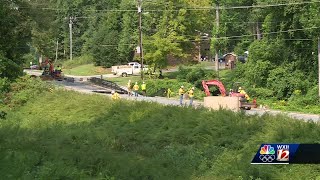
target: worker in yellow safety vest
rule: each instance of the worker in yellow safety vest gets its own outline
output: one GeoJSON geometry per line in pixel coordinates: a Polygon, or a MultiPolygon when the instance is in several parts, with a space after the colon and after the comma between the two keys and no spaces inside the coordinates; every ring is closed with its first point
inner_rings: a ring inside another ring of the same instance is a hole
{"type": "Polygon", "coordinates": [[[143,96],[146,96],[146,85],[144,81],[141,86],[141,91],[142,89],[143,96]]]}
{"type": "Polygon", "coordinates": [[[184,88],[184,86],[181,86],[179,90],[180,102],[181,107],[182,106],[184,93],[185,93],[184,88]]]}
{"type": "Polygon", "coordinates": [[[130,79],[127,84],[128,94],[130,97],[132,94],[132,84],[130,79]]]}
{"type": "Polygon", "coordinates": [[[189,106],[192,106],[194,97],[194,89],[196,88],[192,87],[189,91],[188,93],[190,100],[189,106]]]}
{"type": "Polygon", "coordinates": [[[111,92],[112,96],[112,100],[116,100],[120,99],[120,97],[118,93],[114,91],[111,92]]]}
{"type": "Polygon", "coordinates": [[[170,98],[172,93],[171,89],[169,87],[166,92],[167,93],[167,97],[170,98]]]}
{"type": "Polygon", "coordinates": [[[133,85],[134,96],[137,97],[138,97],[139,86],[137,82],[136,82],[134,86],[133,85]]]}
{"type": "Polygon", "coordinates": [[[250,98],[246,92],[245,91],[245,90],[240,87],[239,88],[239,93],[244,95],[247,101],[251,100],[250,99],[250,98]]]}

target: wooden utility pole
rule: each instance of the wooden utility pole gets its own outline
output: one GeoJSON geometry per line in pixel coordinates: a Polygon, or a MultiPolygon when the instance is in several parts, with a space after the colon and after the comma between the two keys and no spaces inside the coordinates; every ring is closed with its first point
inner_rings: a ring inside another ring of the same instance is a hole
{"type": "MultiPolygon", "coordinates": [[[[215,68],[218,74],[218,79],[219,77],[219,58],[218,51],[219,53],[218,48],[216,45],[215,52],[215,68]]],[[[216,4],[216,31],[219,32],[219,5],[217,1],[216,4]]],[[[218,34],[217,33],[216,38],[218,38],[218,34]]]]}
{"type": "Polygon", "coordinates": [[[320,99],[320,37],[318,37],[318,93],[320,99]]]}
{"type": "Polygon", "coordinates": [[[72,40],[72,32],[73,20],[74,18],[73,17],[69,17],[69,26],[70,40],[70,60],[72,60],[73,59],[72,54],[73,54],[72,50],[73,48],[72,43],[73,45],[72,40]]]}
{"type": "Polygon", "coordinates": [[[261,40],[261,34],[259,26],[259,22],[257,22],[256,27],[257,36],[257,40],[261,40]]]}
{"type": "Polygon", "coordinates": [[[144,67],[143,60],[143,55],[142,40],[142,0],[138,0],[138,5],[139,21],[139,43],[140,53],[141,69],[141,78],[143,81],[144,77],[144,73],[143,68],[144,67]]]}

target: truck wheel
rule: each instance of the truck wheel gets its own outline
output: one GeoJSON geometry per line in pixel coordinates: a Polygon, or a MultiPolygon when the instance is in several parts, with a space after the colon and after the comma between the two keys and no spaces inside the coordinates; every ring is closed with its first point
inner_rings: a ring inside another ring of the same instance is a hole
{"type": "Polygon", "coordinates": [[[127,73],[122,73],[122,77],[127,77],[127,73]]]}

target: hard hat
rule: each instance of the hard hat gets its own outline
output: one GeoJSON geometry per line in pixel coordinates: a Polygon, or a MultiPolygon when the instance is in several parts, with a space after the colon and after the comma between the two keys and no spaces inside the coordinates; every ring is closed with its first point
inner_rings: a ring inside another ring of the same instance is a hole
{"type": "Polygon", "coordinates": [[[193,90],[196,88],[194,87],[190,88],[193,90]]]}
{"type": "Polygon", "coordinates": [[[243,88],[239,87],[240,90],[243,88]]]}
{"type": "Polygon", "coordinates": [[[135,82],[135,84],[138,84],[138,82],[135,82]]]}
{"type": "Polygon", "coordinates": [[[114,89],[112,92],[111,90],[111,94],[114,94],[115,93],[114,89]]]}
{"type": "Polygon", "coordinates": [[[142,83],[145,84],[145,82],[142,83]]]}
{"type": "Polygon", "coordinates": [[[184,88],[184,86],[181,86],[181,88],[184,88]]]}

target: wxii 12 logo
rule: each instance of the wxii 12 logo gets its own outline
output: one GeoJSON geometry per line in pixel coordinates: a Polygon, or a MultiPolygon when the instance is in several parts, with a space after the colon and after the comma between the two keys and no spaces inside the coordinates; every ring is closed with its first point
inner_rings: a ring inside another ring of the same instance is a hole
{"type": "Polygon", "coordinates": [[[275,160],[282,162],[289,162],[289,153],[290,155],[289,147],[291,146],[287,145],[277,145],[277,159],[275,160]]]}

